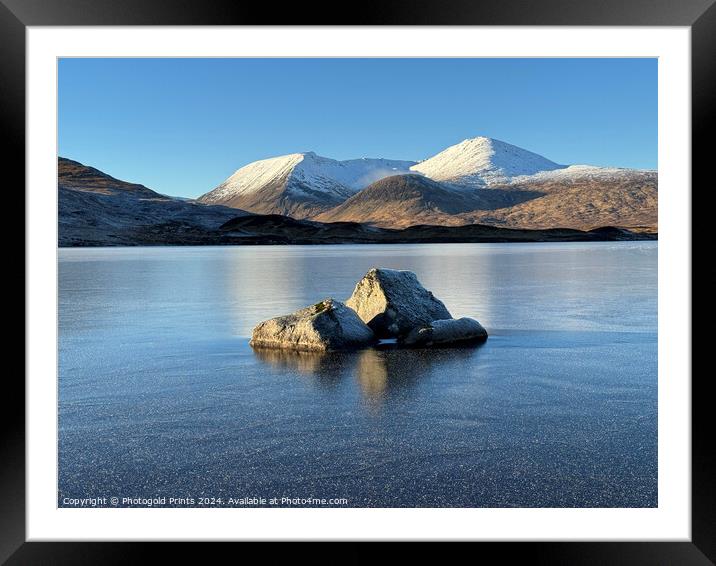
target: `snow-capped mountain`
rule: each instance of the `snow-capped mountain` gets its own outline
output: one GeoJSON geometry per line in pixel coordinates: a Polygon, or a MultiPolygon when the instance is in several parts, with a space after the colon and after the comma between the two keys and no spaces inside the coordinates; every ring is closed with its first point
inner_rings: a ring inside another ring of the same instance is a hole
{"type": "Polygon", "coordinates": [[[566,167],[553,162],[537,154],[507,143],[487,137],[475,137],[451,146],[434,156],[413,166],[412,171],[420,173],[434,180],[462,187],[484,187],[492,185],[509,183],[515,177],[562,169],[566,167]]]}
{"type": "Polygon", "coordinates": [[[520,227],[562,227],[589,228],[606,225],[627,226],[657,226],[657,172],[585,165],[561,165],[535,153],[492,138],[478,137],[460,142],[421,162],[374,159],[339,161],[319,156],[312,152],[294,154],[258,161],[244,166],[216,188],[198,199],[203,203],[220,204],[262,214],[277,213],[301,219],[365,222],[387,227],[402,227],[417,223],[449,224],[482,223],[520,227]]]}
{"type": "Polygon", "coordinates": [[[408,173],[415,162],[395,160],[366,158],[341,161],[319,156],[312,152],[304,152],[256,161],[241,168],[213,190],[198,199],[203,203],[222,204],[255,212],[288,214],[300,218],[304,218],[341,203],[366,186],[387,176],[408,173]]]}
{"type": "Polygon", "coordinates": [[[365,223],[388,228],[402,228],[416,224],[452,226],[478,223],[529,229],[561,227],[588,229],[605,226],[618,226],[652,230],[657,227],[658,173],[652,171],[582,165],[560,165],[536,154],[506,143],[487,138],[466,140],[411,168],[413,172],[424,176],[409,175],[391,176],[369,186],[339,205],[314,217],[320,221],[365,223]]]}

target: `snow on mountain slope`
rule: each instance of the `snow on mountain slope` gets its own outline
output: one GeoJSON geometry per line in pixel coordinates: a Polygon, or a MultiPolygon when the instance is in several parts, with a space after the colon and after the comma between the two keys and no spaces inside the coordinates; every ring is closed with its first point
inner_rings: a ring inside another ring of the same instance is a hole
{"type": "Polygon", "coordinates": [[[416,220],[433,222],[506,221],[523,222],[542,227],[554,222],[558,225],[571,227],[631,223],[654,224],[657,181],[657,172],[584,165],[561,165],[534,153],[501,141],[485,137],[476,137],[454,145],[422,162],[366,158],[342,161],[321,157],[312,152],[292,154],[254,162],[242,167],[212,191],[199,198],[202,203],[219,204],[260,214],[280,214],[299,219],[324,218],[379,222],[383,225],[408,225],[416,220]],[[421,184],[418,175],[437,185],[421,184]],[[508,215],[508,208],[520,211],[520,215],[508,215]],[[561,206],[566,201],[568,195],[570,207],[561,206]]]}
{"type": "Polygon", "coordinates": [[[335,162],[339,165],[334,167],[334,175],[341,180],[355,192],[362,189],[375,182],[386,177],[396,175],[409,173],[411,167],[415,165],[415,161],[394,160],[379,158],[363,158],[335,162]]]}
{"type": "Polygon", "coordinates": [[[200,197],[201,202],[223,203],[241,195],[256,193],[268,186],[282,185],[284,194],[316,199],[324,192],[327,196],[343,200],[373,182],[387,176],[408,172],[410,167],[416,162],[366,158],[341,161],[319,156],[312,152],[293,154],[257,161],[242,167],[212,191],[200,197]]]}
{"type": "Polygon", "coordinates": [[[444,182],[456,186],[478,188],[498,184],[508,183],[513,177],[531,175],[545,171],[559,170],[565,167],[536,154],[513,145],[487,137],[479,137],[465,140],[444,150],[436,155],[411,167],[412,171],[420,173],[436,181],[444,182]]]}
{"type": "Polygon", "coordinates": [[[510,181],[511,184],[536,183],[552,181],[556,182],[561,181],[612,181],[616,179],[629,178],[633,178],[636,176],[652,176],[656,175],[656,171],[650,170],[644,170],[610,167],[603,167],[588,165],[570,165],[559,169],[548,171],[543,171],[530,175],[519,176],[513,177],[510,181]]]}
{"type": "Polygon", "coordinates": [[[284,179],[303,159],[303,154],[297,153],[288,155],[261,160],[253,162],[239,169],[213,190],[198,199],[204,202],[222,202],[234,196],[255,192],[267,185],[284,179]]]}

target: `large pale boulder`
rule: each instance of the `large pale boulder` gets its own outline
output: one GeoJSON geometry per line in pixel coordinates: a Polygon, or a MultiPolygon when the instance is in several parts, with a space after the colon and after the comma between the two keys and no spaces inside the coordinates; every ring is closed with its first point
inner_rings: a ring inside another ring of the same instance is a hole
{"type": "Polygon", "coordinates": [[[253,330],[250,345],[256,348],[285,348],[297,350],[326,351],[359,348],[373,344],[376,340],[374,333],[359,317],[357,313],[340,302],[331,299],[327,299],[285,316],[278,317],[259,323],[253,330]]]}
{"type": "Polygon", "coordinates": [[[478,321],[470,318],[459,318],[461,319],[440,320],[434,321],[428,325],[413,329],[402,341],[405,346],[416,347],[427,347],[431,346],[465,344],[483,341],[487,339],[487,332],[478,321]]]}
{"type": "Polygon", "coordinates": [[[433,321],[452,318],[445,305],[422,286],[413,272],[379,268],[373,268],[358,282],[351,296],[346,302],[375,333],[379,338],[403,337],[416,327],[425,326],[433,321]]]}

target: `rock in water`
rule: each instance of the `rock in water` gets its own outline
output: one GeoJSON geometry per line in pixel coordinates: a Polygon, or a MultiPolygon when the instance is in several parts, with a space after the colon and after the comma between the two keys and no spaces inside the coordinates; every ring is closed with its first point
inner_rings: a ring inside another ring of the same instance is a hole
{"type": "Polygon", "coordinates": [[[424,347],[436,345],[449,345],[462,343],[479,342],[487,339],[487,332],[478,321],[470,318],[459,318],[461,319],[442,320],[438,320],[419,328],[416,328],[407,335],[402,342],[405,346],[416,347],[424,347]]]}
{"type": "Polygon", "coordinates": [[[329,298],[318,303],[288,315],[275,318],[259,323],[253,330],[250,346],[261,348],[287,348],[297,350],[309,350],[320,351],[350,349],[372,345],[376,340],[374,333],[359,317],[356,313],[342,303],[329,298]]]}
{"type": "Polygon", "coordinates": [[[372,268],[357,284],[350,298],[346,301],[346,305],[355,311],[366,324],[381,338],[401,337],[407,335],[413,328],[427,325],[436,320],[451,319],[451,315],[443,303],[422,286],[413,272],[379,268],[372,268]]]}

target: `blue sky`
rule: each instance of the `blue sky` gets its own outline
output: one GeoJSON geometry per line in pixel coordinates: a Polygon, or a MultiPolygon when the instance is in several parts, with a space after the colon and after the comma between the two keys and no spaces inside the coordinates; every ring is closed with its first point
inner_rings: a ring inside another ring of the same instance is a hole
{"type": "Polygon", "coordinates": [[[364,156],[422,160],[466,138],[483,135],[509,142],[563,164],[582,163],[642,168],[657,168],[657,59],[105,59],[61,59],[59,60],[59,154],[98,168],[118,178],[140,183],[165,194],[195,197],[211,189],[237,169],[254,160],[289,153],[311,150],[339,160],[364,156]]]}

